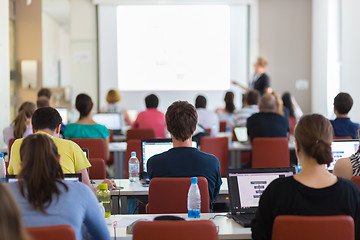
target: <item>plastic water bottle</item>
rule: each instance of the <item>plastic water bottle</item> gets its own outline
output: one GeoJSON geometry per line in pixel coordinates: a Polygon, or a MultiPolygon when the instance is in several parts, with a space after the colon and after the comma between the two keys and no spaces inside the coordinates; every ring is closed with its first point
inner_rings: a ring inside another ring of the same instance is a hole
{"type": "Polygon", "coordinates": [[[298,160],[297,168],[297,172],[295,173],[299,173],[302,169],[302,167],[300,161],[298,160]]]}
{"type": "Polygon", "coordinates": [[[192,177],[191,180],[191,184],[188,193],[187,205],[188,211],[188,217],[191,218],[200,218],[201,201],[201,197],[199,188],[197,182],[198,184],[198,180],[197,177],[192,177]]]}
{"type": "Polygon", "coordinates": [[[129,160],[129,178],[130,182],[136,182],[139,178],[139,161],[136,156],[136,152],[131,152],[131,158],[129,160]]]}
{"type": "Polygon", "coordinates": [[[111,195],[109,189],[108,191],[108,186],[106,183],[103,183],[99,184],[99,189],[96,193],[97,198],[100,204],[102,204],[105,210],[105,218],[107,218],[111,216],[111,195]]]}
{"type": "Polygon", "coordinates": [[[3,153],[0,153],[0,180],[1,182],[5,182],[6,176],[6,168],[5,164],[4,155],[3,153]]]}

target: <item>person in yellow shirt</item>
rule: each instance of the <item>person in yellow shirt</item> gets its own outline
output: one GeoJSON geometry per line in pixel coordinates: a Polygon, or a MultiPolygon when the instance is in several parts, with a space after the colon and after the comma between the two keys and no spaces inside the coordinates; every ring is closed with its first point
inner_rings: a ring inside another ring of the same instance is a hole
{"type": "MultiPolygon", "coordinates": [[[[60,164],[64,173],[82,173],[82,182],[92,188],[87,170],[91,165],[80,147],[75,143],[69,140],[61,139],[60,140],[59,135],[62,119],[60,115],[56,109],[49,107],[44,107],[36,110],[32,118],[32,122],[33,132],[36,134],[45,134],[53,140],[58,149],[60,157],[60,164]]],[[[12,145],[8,171],[8,173],[17,175],[21,169],[20,148],[23,138],[16,140],[12,145]]],[[[108,184],[109,189],[117,188],[113,180],[105,180],[104,182],[108,184]]]]}

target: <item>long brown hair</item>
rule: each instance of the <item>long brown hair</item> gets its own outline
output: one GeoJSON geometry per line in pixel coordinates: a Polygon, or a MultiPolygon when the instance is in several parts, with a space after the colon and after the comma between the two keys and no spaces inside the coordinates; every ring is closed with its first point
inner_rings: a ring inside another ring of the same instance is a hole
{"type": "Polygon", "coordinates": [[[235,109],[234,100],[234,93],[230,91],[226,92],[224,99],[226,105],[225,106],[225,110],[230,113],[233,113],[235,109]]]}
{"type": "Polygon", "coordinates": [[[315,158],[318,164],[326,164],[329,166],[333,160],[331,148],[331,144],[333,139],[333,129],[330,121],[323,116],[319,114],[310,114],[302,117],[299,121],[295,129],[295,138],[297,142],[308,156],[315,158]]]}
{"type": "Polygon", "coordinates": [[[20,149],[20,155],[22,163],[22,168],[19,174],[19,181],[20,191],[23,197],[26,198],[35,210],[39,210],[46,213],[46,209],[52,203],[54,193],[58,199],[61,192],[57,183],[61,183],[67,191],[68,187],[60,180],[63,179],[63,172],[59,163],[57,147],[51,138],[44,134],[34,134],[25,138],[22,143],[20,149]]]}
{"type": "Polygon", "coordinates": [[[35,104],[31,102],[24,102],[20,107],[18,111],[18,115],[17,116],[13,122],[14,126],[14,136],[17,140],[17,138],[22,138],[26,130],[26,122],[28,118],[32,117],[33,113],[35,112],[36,108],[35,104]]]}
{"type": "Polygon", "coordinates": [[[26,232],[24,228],[21,220],[21,216],[19,208],[16,203],[16,200],[13,195],[4,184],[0,183],[0,239],[5,240],[29,240],[29,237],[26,232]]]}

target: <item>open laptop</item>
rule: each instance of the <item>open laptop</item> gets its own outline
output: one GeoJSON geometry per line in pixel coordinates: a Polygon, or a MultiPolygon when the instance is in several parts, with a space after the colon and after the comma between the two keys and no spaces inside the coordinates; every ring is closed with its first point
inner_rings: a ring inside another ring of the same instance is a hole
{"type": "MultiPolygon", "coordinates": [[[[64,180],[66,181],[77,182],[81,182],[82,180],[82,174],[80,173],[75,173],[73,174],[64,174],[64,180]]],[[[6,182],[8,182],[9,183],[18,181],[17,175],[6,175],[6,182]]]]}
{"type": "MultiPolygon", "coordinates": [[[[141,142],[142,151],[141,152],[141,165],[142,167],[141,178],[147,180],[148,182],[147,173],[147,163],[148,159],[157,154],[159,154],[169,150],[169,149],[173,148],[173,144],[172,139],[142,139],[141,142]]],[[[191,145],[196,148],[197,148],[197,144],[194,140],[191,145]]]]}
{"type": "Polygon", "coordinates": [[[112,129],[114,131],[114,135],[120,135],[121,133],[121,115],[116,113],[100,113],[98,114],[94,114],[93,117],[94,121],[98,123],[99,124],[106,126],[108,129],[112,129]]]}
{"type": "Polygon", "coordinates": [[[68,109],[66,108],[56,108],[56,109],[59,113],[62,119],[62,123],[66,125],[68,124],[68,109]]]}
{"type": "Polygon", "coordinates": [[[248,141],[247,128],[245,127],[235,127],[234,130],[234,132],[238,141],[240,142],[247,143],[248,141]]]}
{"type": "Polygon", "coordinates": [[[335,140],[333,141],[331,146],[332,150],[333,161],[328,168],[329,171],[332,171],[337,160],[341,158],[347,158],[349,157],[357,151],[359,147],[359,140],[355,139],[353,140],[335,140]]]}
{"type": "Polygon", "coordinates": [[[231,212],[229,216],[235,220],[238,223],[245,227],[251,227],[251,222],[254,218],[256,213],[261,195],[268,185],[274,180],[281,177],[285,177],[292,176],[295,172],[295,168],[264,168],[260,169],[229,169],[227,172],[227,177],[231,212]]]}

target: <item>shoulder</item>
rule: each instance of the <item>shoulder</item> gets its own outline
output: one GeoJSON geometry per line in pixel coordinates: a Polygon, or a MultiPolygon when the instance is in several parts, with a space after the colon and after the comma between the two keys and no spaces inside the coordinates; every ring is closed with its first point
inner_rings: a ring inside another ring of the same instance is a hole
{"type": "Polygon", "coordinates": [[[270,183],[266,189],[269,192],[273,192],[275,193],[282,192],[286,191],[290,189],[295,189],[294,184],[295,186],[296,182],[292,175],[291,177],[284,177],[278,178],[274,180],[270,183]]]}
{"type": "Polygon", "coordinates": [[[339,177],[338,178],[339,189],[343,191],[346,191],[350,193],[355,193],[360,200],[360,195],[359,190],[355,183],[350,180],[339,177]]]}

